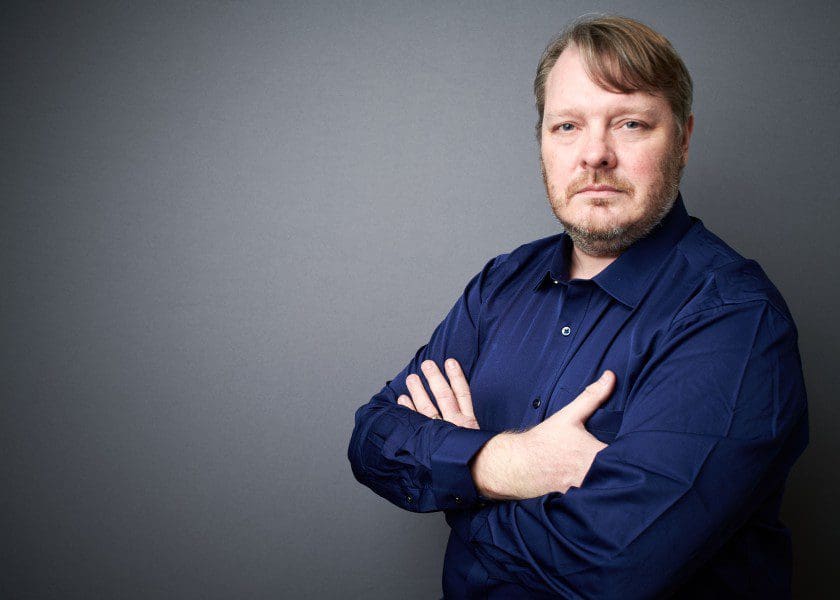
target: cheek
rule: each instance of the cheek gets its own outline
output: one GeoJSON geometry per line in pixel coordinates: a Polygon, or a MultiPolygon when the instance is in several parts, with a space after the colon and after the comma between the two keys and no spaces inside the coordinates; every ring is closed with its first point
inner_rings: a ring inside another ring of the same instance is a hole
{"type": "Polygon", "coordinates": [[[624,162],[624,174],[633,184],[637,189],[649,187],[655,183],[661,175],[661,167],[659,162],[654,158],[650,156],[644,157],[635,157],[624,162]]]}
{"type": "Polygon", "coordinates": [[[674,152],[665,139],[650,140],[651,143],[626,148],[626,152],[620,154],[619,168],[628,178],[632,179],[636,187],[647,187],[658,184],[663,175],[664,160],[674,152]]]}
{"type": "Polygon", "coordinates": [[[551,165],[552,169],[565,171],[574,168],[576,151],[573,145],[564,144],[560,144],[550,141],[543,144],[541,151],[541,155],[547,169],[551,165]]]}
{"type": "Polygon", "coordinates": [[[568,157],[562,155],[546,156],[543,160],[545,171],[550,183],[561,191],[578,175],[574,163],[568,160],[568,157]]]}
{"type": "Polygon", "coordinates": [[[551,185],[560,189],[564,188],[569,179],[567,170],[562,163],[555,158],[557,157],[543,156],[542,163],[545,175],[551,185]]]}

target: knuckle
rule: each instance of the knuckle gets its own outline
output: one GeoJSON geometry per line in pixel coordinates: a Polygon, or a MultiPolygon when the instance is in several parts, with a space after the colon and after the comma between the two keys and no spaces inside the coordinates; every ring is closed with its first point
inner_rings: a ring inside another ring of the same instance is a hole
{"type": "Polygon", "coordinates": [[[436,398],[441,401],[449,402],[454,401],[454,397],[451,390],[440,390],[438,394],[436,394],[436,398]]]}

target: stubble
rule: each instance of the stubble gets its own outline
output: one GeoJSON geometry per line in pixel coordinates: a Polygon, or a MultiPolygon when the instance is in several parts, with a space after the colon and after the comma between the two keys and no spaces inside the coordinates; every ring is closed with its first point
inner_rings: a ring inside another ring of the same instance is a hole
{"type": "MultiPolygon", "coordinates": [[[[618,178],[610,171],[596,171],[592,177],[584,176],[572,182],[562,192],[549,183],[542,157],[540,159],[541,172],[548,200],[553,212],[578,249],[593,257],[617,256],[637,241],[645,237],[658,225],[671,209],[677,197],[682,170],[682,159],[676,142],[660,163],[657,170],[660,176],[651,189],[643,204],[645,208],[642,217],[634,222],[603,229],[589,227],[585,224],[572,222],[562,217],[561,212],[575,193],[585,186],[595,184],[609,185],[621,191],[632,199],[636,192],[631,183],[618,178]]],[[[607,204],[605,200],[593,199],[592,205],[607,204]]]]}

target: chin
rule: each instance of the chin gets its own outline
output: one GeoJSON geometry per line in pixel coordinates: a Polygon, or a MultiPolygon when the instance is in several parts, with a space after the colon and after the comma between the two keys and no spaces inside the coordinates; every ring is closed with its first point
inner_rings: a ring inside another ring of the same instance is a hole
{"type": "Polygon", "coordinates": [[[582,218],[571,221],[581,228],[586,230],[603,232],[610,231],[626,227],[632,220],[625,217],[606,207],[595,207],[586,212],[589,213],[582,218]]]}

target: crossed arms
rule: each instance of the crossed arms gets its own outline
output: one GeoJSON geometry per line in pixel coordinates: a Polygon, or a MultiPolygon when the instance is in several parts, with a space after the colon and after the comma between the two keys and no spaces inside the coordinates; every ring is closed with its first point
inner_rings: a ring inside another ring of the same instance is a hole
{"type": "Polygon", "coordinates": [[[802,378],[785,374],[801,373],[793,324],[765,300],[706,306],[675,321],[631,390],[617,438],[607,447],[588,435],[581,423],[609,392],[613,375],[607,374],[603,386],[523,434],[479,430],[471,409],[481,398],[465,399],[470,371],[479,350],[476,332],[481,313],[485,269],[470,282],[458,302],[405,369],[358,411],[348,454],[356,479],[400,507],[419,512],[445,510],[454,532],[468,545],[492,577],[544,592],[587,597],[651,597],[674,590],[704,563],[780,488],[806,437],[802,378]],[[556,449],[557,471],[546,471],[542,453],[518,451],[538,441],[556,449]],[[443,376],[435,365],[441,365],[453,357],[462,368],[446,367],[452,397],[447,398],[443,376]],[[420,393],[422,372],[430,388],[420,393]],[[478,493],[498,501],[483,505],[478,493]]]}
{"type": "MultiPolygon", "coordinates": [[[[538,497],[553,492],[565,492],[571,487],[580,486],[597,453],[606,446],[585,429],[584,424],[598,406],[609,397],[615,382],[615,374],[606,370],[599,380],[590,385],[571,403],[535,427],[520,433],[502,433],[491,438],[479,451],[472,462],[471,473],[479,495],[492,500],[521,500],[538,497]]],[[[413,374],[406,377],[406,386],[412,396],[402,395],[397,399],[397,403],[433,419],[442,419],[464,428],[480,429],[474,414],[469,385],[457,360],[451,357],[444,362],[448,380],[431,359],[420,364],[438,406],[432,403],[418,375],[413,374]]]]}

